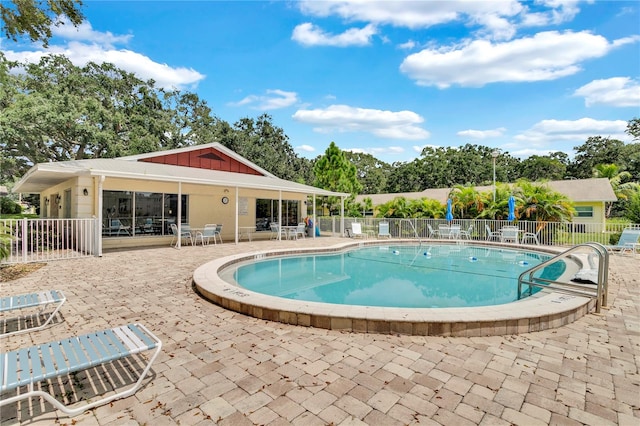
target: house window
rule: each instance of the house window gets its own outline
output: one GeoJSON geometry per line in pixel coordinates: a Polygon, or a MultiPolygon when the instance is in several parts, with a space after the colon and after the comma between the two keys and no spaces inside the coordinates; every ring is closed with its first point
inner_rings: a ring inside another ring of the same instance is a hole
{"type": "Polygon", "coordinates": [[[592,218],[593,216],[593,207],[591,206],[578,206],[580,207],[575,207],[576,213],[575,217],[592,218]]]}
{"type": "MultiPolygon", "coordinates": [[[[270,230],[270,222],[278,222],[279,217],[278,210],[279,200],[267,199],[256,199],[256,231],[266,230],[270,230]]],[[[300,202],[297,200],[282,200],[282,226],[293,226],[298,224],[299,220],[300,202]]]]}
{"type": "MultiPolygon", "coordinates": [[[[103,236],[112,236],[171,235],[170,224],[175,224],[177,219],[178,195],[161,193],[121,191],[103,191],[103,236]]],[[[181,206],[181,223],[188,223],[188,195],[182,195],[181,206]]]]}

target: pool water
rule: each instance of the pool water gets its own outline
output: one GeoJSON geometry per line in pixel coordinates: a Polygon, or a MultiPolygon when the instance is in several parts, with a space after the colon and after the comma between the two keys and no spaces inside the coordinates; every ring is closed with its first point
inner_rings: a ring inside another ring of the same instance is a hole
{"type": "MultiPolygon", "coordinates": [[[[233,280],[240,286],[259,293],[291,299],[337,304],[389,307],[422,308],[466,307],[504,304],[517,300],[517,279],[522,272],[548,259],[548,255],[520,250],[462,245],[433,245],[429,246],[385,245],[364,247],[340,253],[279,257],[240,265],[233,270],[233,280]]],[[[564,261],[558,261],[535,274],[550,280],[558,278],[565,270],[564,261]]]]}

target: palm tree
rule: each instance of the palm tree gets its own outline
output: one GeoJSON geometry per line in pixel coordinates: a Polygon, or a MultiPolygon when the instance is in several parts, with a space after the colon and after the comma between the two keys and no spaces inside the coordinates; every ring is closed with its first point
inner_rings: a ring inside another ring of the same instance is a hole
{"type": "Polygon", "coordinates": [[[436,219],[444,217],[446,208],[440,202],[436,200],[423,197],[417,200],[412,203],[412,209],[414,212],[414,217],[425,218],[434,218],[436,219]]]}
{"type": "MultiPolygon", "coordinates": [[[[628,200],[631,195],[636,191],[639,185],[635,182],[623,182],[632,178],[632,174],[626,171],[621,171],[619,167],[615,164],[598,164],[593,170],[594,177],[599,178],[605,178],[609,179],[612,188],[618,200],[628,200]]],[[[610,217],[611,211],[613,206],[613,202],[606,202],[606,218],[610,217]]]]}
{"type": "Polygon", "coordinates": [[[545,184],[541,184],[522,181],[518,181],[518,185],[522,192],[520,196],[522,200],[521,215],[523,215],[528,219],[536,221],[555,221],[559,222],[566,221],[571,221],[575,213],[573,203],[564,195],[558,192],[554,191],[545,184]]]}
{"type": "Polygon", "coordinates": [[[460,219],[472,218],[478,215],[484,208],[485,204],[482,195],[472,186],[455,185],[453,189],[450,191],[449,196],[452,200],[452,204],[453,210],[460,210],[460,219]]]}

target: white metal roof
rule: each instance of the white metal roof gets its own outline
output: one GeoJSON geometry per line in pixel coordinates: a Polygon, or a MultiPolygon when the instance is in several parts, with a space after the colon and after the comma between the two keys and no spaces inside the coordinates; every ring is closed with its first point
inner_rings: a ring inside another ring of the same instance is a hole
{"type": "Polygon", "coordinates": [[[14,192],[29,193],[39,193],[54,185],[61,183],[75,176],[98,176],[167,182],[176,182],[269,190],[327,196],[346,196],[350,194],[334,192],[278,178],[272,175],[262,176],[162,164],[134,161],[136,156],[111,159],[98,159],[76,160],[60,162],[40,163],[32,167],[14,187],[14,192]]]}

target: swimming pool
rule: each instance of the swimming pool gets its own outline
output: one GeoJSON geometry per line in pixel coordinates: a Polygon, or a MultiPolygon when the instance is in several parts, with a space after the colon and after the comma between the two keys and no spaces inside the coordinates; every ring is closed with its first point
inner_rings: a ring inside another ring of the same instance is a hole
{"type": "MultiPolygon", "coordinates": [[[[291,243],[294,247],[284,248],[265,242],[261,251],[259,242],[254,244],[256,251],[239,253],[211,260],[197,268],[193,275],[194,290],[205,299],[228,310],[233,311],[259,319],[301,326],[352,332],[429,336],[463,336],[467,337],[526,333],[555,328],[571,323],[595,308],[595,299],[563,294],[544,289],[531,296],[516,302],[474,307],[409,308],[335,304],[291,299],[259,293],[240,286],[232,279],[226,280],[222,278],[247,262],[255,262],[287,256],[336,254],[345,253],[357,247],[370,247],[383,251],[391,245],[377,240],[358,242],[333,238],[314,241],[291,243]]],[[[566,258],[565,278],[579,270],[579,265],[566,258]]],[[[554,255],[562,250],[554,247],[536,247],[536,253],[544,255],[554,255]]],[[[519,248],[513,244],[504,246],[499,243],[480,243],[481,247],[519,248]]],[[[415,240],[398,240],[398,244],[408,247],[416,246],[415,240]]],[[[530,247],[520,247],[521,251],[532,252],[530,247]]],[[[300,281],[311,282],[302,275],[300,281]]]]}
{"type": "MultiPolygon", "coordinates": [[[[222,275],[223,279],[232,281],[243,288],[268,295],[298,300],[347,305],[396,307],[401,308],[433,308],[487,306],[513,302],[517,300],[517,278],[523,271],[548,259],[550,255],[499,247],[481,247],[452,244],[435,245],[383,245],[372,247],[358,247],[342,253],[290,256],[251,262],[236,266],[222,275]]],[[[556,279],[564,272],[564,262],[560,261],[542,272],[545,278],[556,279]]]]}

